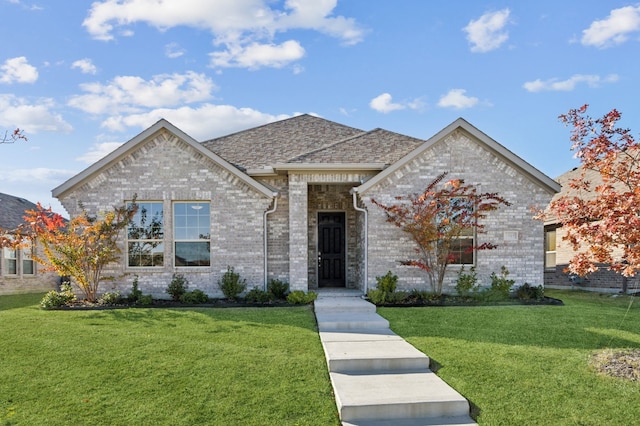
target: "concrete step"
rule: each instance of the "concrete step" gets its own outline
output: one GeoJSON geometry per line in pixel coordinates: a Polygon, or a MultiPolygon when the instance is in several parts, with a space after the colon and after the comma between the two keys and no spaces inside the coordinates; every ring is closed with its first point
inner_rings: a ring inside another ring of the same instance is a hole
{"type": "Polygon", "coordinates": [[[382,329],[389,328],[388,321],[374,312],[330,312],[326,313],[316,311],[316,315],[319,331],[341,330],[382,329]]]}
{"type": "Polygon", "coordinates": [[[324,296],[320,295],[314,303],[314,308],[316,312],[328,313],[333,312],[366,312],[376,313],[376,306],[359,297],[340,297],[324,296]]]}
{"type": "Polygon", "coordinates": [[[355,424],[366,421],[425,419],[447,417],[460,417],[469,416],[469,405],[466,399],[448,385],[431,371],[411,373],[401,373],[393,372],[373,374],[360,374],[330,373],[340,417],[343,422],[355,424]]]}
{"type": "Polygon", "coordinates": [[[372,374],[378,371],[386,371],[393,370],[397,372],[416,371],[427,371],[429,367],[429,358],[407,342],[402,339],[390,340],[378,340],[340,341],[322,341],[330,373],[331,372],[353,373],[362,372],[368,372],[372,374]]]}
{"type": "Polygon", "coordinates": [[[342,426],[478,426],[469,416],[457,416],[455,417],[445,417],[427,418],[405,419],[377,420],[367,420],[352,422],[342,422],[342,426]]]}

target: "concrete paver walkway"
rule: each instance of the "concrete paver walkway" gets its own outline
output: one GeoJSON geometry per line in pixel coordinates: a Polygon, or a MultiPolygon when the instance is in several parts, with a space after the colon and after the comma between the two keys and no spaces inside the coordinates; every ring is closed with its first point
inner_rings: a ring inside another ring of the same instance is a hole
{"type": "Polygon", "coordinates": [[[364,300],[356,293],[320,292],[315,304],[315,313],[342,424],[346,426],[367,426],[476,425],[470,417],[468,401],[436,375],[429,368],[429,358],[389,329],[388,321],[377,314],[375,306],[364,300]]]}

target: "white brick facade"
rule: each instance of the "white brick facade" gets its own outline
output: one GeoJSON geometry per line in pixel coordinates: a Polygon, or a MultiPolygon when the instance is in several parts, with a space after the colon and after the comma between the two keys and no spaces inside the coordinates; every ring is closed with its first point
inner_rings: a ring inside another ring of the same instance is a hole
{"type": "MultiPolygon", "coordinates": [[[[116,279],[102,284],[101,291],[119,290],[127,294],[136,274],[142,291],[158,297],[169,297],[164,292],[174,273],[182,273],[189,280],[191,289],[199,288],[211,296],[221,296],[217,283],[229,265],[247,280],[248,288],[263,287],[267,279],[278,279],[289,282],[291,289],[309,290],[318,288],[318,213],[326,212],[344,213],[345,287],[359,289],[375,286],[375,278],[390,270],[400,277],[399,286],[405,289],[429,289],[425,274],[414,268],[400,266],[398,260],[412,256],[412,244],[401,231],[385,221],[384,212],[370,202],[372,197],[383,203],[391,203],[394,196],[422,191],[439,173],[449,170],[451,178],[462,178],[481,187],[482,192],[497,192],[513,204],[490,214],[486,221],[486,231],[478,242],[489,241],[499,245],[499,249],[477,253],[477,269],[480,280],[486,284],[490,272],[499,272],[502,265],[506,266],[517,283],[543,284],[543,225],[533,220],[530,207],[547,205],[555,189],[554,182],[464,121],[457,121],[427,142],[384,131],[363,132],[324,120],[306,116],[297,120],[275,123],[275,130],[289,129],[265,156],[250,155],[254,162],[242,165],[242,154],[233,150],[242,145],[244,133],[199,144],[164,120],[159,122],[105,158],[53,191],[71,215],[79,213],[81,205],[92,213],[108,210],[137,196],[138,201],[162,202],[164,213],[164,267],[129,268],[124,260],[109,271],[116,279]],[[172,208],[176,201],[211,202],[211,267],[174,267],[172,208]],[[280,150],[290,156],[298,149],[301,154],[290,161],[278,157],[279,144],[290,144],[280,150]],[[296,137],[304,141],[304,148],[295,148],[296,137]],[[233,164],[218,156],[216,152],[230,156],[233,164]],[[306,125],[317,133],[305,133],[306,125]],[[321,140],[316,148],[310,145],[315,140],[321,140]],[[356,192],[357,210],[351,190],[356,192]],[[334,142],[331,137],[345,139],[334,142]]],[[[262,138],[275,138],[268,125],[246,131],[254,146],[270,146],[262,138]]],[[[447,278],[448,289],[452,286],[453,272],[447,278]]],[[[124,235],[120,244],[124,251],[126,244],[124,235]]]]}

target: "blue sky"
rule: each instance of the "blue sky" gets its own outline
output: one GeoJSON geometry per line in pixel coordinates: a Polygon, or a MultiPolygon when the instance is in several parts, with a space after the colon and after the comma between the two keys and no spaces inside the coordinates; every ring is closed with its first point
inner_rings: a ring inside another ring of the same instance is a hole
{"type": "Polygon", "coordinates": [[[425,140],[461,116],[552,178],[577,165],[570,150],[569,132],[557,119],[558,115],[588,102],[592,116],[599,116],[615,107],[623,113],[623,124],[635,130],[634,117],[640,116],[638,69],[640,41],[640,3],[612,0],[549,1],[415,0],[111,0],[103,1],[33,0],[0,0],[0,130],[23,129],[29,141],[0,145],[0,191],[62,210],[49,191],[163,117],[196,139],[204,140],[305,112],[365,130],[379,127],[425,140]]]}

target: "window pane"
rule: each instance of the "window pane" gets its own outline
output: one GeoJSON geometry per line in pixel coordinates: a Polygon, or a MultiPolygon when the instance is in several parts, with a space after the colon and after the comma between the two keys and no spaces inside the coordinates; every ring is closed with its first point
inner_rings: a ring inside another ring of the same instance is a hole
{"type": "Polygon", "coordinates": [[[175,266],[210,266],[210,242],[175,242],[175,266]]]}
{"type": "Polygon", "coordinates": [[[140,202],[142,203],[138,203],[138,209],[131,222],[128,227],[128,239],[163,239],[163,218],[162,203],[140,202]]]}
{"type": "Polygon", "coordinates": [[[129,266],[136,267],[152,267],[163,266],[163,261],[164,249],[162,243],[152,242],[129,242],[128,247],[129,266]]]}
{"type": "Polygon", "coordinates": [[[546,250],[549,251],[556,251],[556,232],[555,230],[553,231],[548,231],[546,234],[546,250]]]}
{"type": "Polygon", "coordinates": [[[555,268],[556,266],[556,253],[554,252],[547,252],[545,258],[545,267],[548,268],[555,268]]]}
{"type": "Polygon", "coordinates": [[[3,253],[5,268],[5,275],[17,275],[17,259],[16,254],[17,256],[16,250],[8,248],[4,248],[3,253]]]}
{"type": "Polygon", "coordinates": [[[33,275],[34,273],[34,264],[33,260],[28,260],[24,259],[22,265],[23,265],[23,269],[22,271],[23,275],[33,275]]]}
{"type": "Polygon", "coordinates": [[[163,206],[163,202],[137,202],[138,209],[133,219],[128,228],[128,265],[132,267],[153,266],[163,266],[163,247],[164,229],[163,206]]]}
{"type": "Polygon", "coordinates": [[[470,265],[474,263],[473,242],[474,240],[470,238],[460,238],[452,241],[451,247],[451,251],[453,258],[450,264],[459,264],[470,265]]]}

